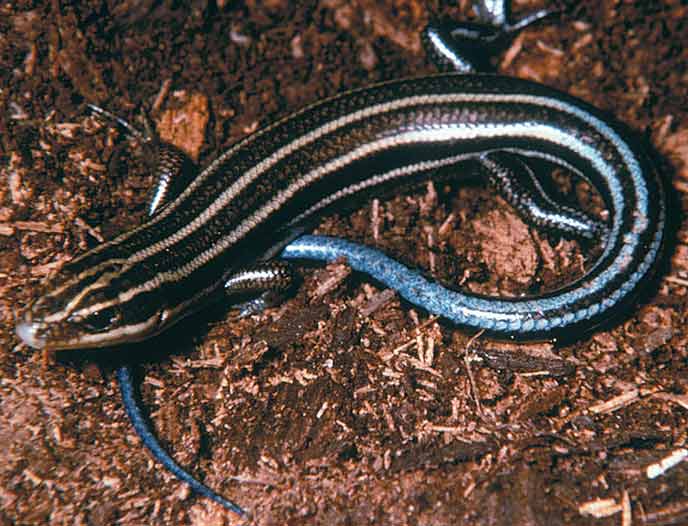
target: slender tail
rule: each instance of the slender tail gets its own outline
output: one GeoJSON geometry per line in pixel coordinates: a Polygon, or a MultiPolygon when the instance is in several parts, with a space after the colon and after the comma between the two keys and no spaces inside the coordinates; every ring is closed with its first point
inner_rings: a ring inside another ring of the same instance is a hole
{"type": "Polygon", "coordinates": [[[138,435],[155,459],[179,479],[186,483],[197,493],[214,501],[243,518],[247,517],[246,511],[237,504],[221,496],[203,484],[182,468],[163,448],[152,431],[141,410],[132,379],[132,372],[129,365],[123,365],[116,372],[125,409],[138,435]]]}

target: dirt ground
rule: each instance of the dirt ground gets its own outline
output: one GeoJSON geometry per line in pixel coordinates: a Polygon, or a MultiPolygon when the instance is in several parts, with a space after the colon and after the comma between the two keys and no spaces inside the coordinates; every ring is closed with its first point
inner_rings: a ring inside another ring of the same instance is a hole
{"type": "MultiPolygon", "coordinates": [[[[688,461],[669,467],[652,479],[647,468],[688,448],[688,228],[679,212],[688,202],[688,7],[685,2],[570,1],[557,16],[525,31],[499,60],[500,72],[545,83],[589,101],[627,123],[658,152],[660,168],[670,182],[674,231],[659,283],[615,325],[572,343],[517,344],[491,341],[433,318],[341,264],[301,267],[302,285],[282,306],[237,322],[225,306],[192,318],[161,337],[132,348],[61,355],[51,362],[19,342],[13,332],[17,315],[37,293],[39,281],[74,254],[140,222],[151,181],[142,151],[112,126],[92,117],[84,103],[96,103],[137,124],[143,110],[149,111],[162,137],[183,147],[205,165],[237,139],[287,113],[329,95],[382,80],[435,72],[421,49],[418,34],[430,16],[471,17],[469,2],[447,6],[416,1],[324,0],[318,3],[142,0],[42,1],[3,2],[0,12],[0,524],[141,525],[237,523],[236,518],[213,503],[197,497],[154,462],[141,445],[123,411],[113,372],[121,361],[135,361],[143,397],[159,438],[178,460],[211,487],[250,510],[255,524],[572,525],[688,524],[688,461]]],[[[449,184],[366,204],[352,215],[325,217],[318,230],[373,245],[451,285],[492,295],[537,293],[577,277],[595,248],[529,229],[503,201],[483,186],[449,184]]],[[[599,208],[587,187],[558,176],[561,197],[594,211],[599,208]]],[[[543,4],[522,0],[513,9],[525,14],[543,4]]]]}

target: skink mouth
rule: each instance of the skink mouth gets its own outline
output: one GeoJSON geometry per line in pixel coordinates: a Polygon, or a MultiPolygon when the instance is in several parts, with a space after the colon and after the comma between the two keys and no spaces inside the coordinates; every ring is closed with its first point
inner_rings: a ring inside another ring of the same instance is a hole
{"type": "Polygon", "coordinates": [[[36,316],[36,312],[30,311],[25,314],[24,319],[17,323],[15,329],[17,335],[20,340],[33,349],[52,352],[80,349],[93,349],[111,347],[141,341],[156,335],[166,326],[166,312],[153,312],[151,316],[138,323],[109,325],[109,321],[102,330],[98,331],[88,324],[102,321],[85,319],[46,320],[45,316],[36,316]]]}

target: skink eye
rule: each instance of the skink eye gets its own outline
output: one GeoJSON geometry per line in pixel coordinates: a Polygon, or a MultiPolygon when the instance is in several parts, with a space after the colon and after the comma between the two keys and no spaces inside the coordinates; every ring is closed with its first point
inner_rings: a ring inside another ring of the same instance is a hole
{"type": "Polygon", "coordinates": [[[118,316],[114,309],[108,308],[93,313],[87,316],[72,320],[83,326],[87,330],[94,333],[105,331],[111,327],[117,320],[118,316]]]}

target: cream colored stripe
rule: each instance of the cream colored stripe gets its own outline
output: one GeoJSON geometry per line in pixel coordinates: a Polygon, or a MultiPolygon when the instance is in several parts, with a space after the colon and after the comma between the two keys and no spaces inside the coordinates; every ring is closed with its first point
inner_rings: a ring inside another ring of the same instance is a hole
{"type": "MultiPolygon", "coordinates": [[[[519,103],[532,104],[555,109],[574,115],[591,124],[611,141],[618,150],[626,150],[620,152],[627,160],[633,157],[624,142],[604,123],[576,107],[558,100],[544,97],[525,95],[473,94],[451,93],[453,94],[424,95],[414,96],[372,106],[336,119],[298,138],[279,149],[249,170],[218,196],[214,202],[189,223],[167,238],[159,241],[132,255],[129,261],[136,262],[151,256],[179,242],[202,226],[224,208],[249,185],[280,161],[307,145],[343,127],[373,116],[391,112],[412,106],[483,102],[488,103],[519,103]]],[[[198,180],[205,177],[211,168],[202,173],[199,177],[175,202],[177,203],[192,191],[198,180]]],[[[153,219],[154,223],[172,212],[174,206],[170,206],[153,219]]],[[[481,123],[474,126],[488,128],[494,126],[485,123],[481,123]]]]}
{"type": "MultiPolygon", "coordinates": [[[[281,148],[249,170],[216,198],[214,202],[189,223],[171,235],[131,255],[128,259],[132,264],[147,258],[182,240],[203,225],[222,209],[247,186],[277,163],[304,146],[311,143],[336,130],[362,119],[410,106],[422,104],[437,104],[451,102],[479,101],[485,96],[461,94],[440,94],[415,96],[376,105],[344,116],[328,123],[298,138],[281,148]]],[[[264,134],[267,129],[264,129],[241,141],[231,148],[212,163],[168,206],[152,218],[149,222],[119,236],[113,240],[100,245],[85,255],[104,250],[106,246],[111,246],[122,242],[144,228],[157,223],[172,213],[178,205],[222,163],[233,154],[246,142],[264,134]]],[[[73,279],[60,289],[73,285],[73,279]]],[[[267,128],[274,128],[278,123],[267,128]]],[[[78,261],[82,256],[73,261],[78,261]]],[[[91,268],[87,272],[92,273],[91,268]]]]}
{"type": "MultiPolygon", "coordinates": [[[[318,210],[331,203],[365,189],[366,188],[415,173],[438,168],[455,164],[472,156],[474,154],[463,154],[430,161],[425,161],[411,165],[404,166],[370,178],[345,188],[327,197],[293,220],[295,224],[318,211],[318,210]]],[[[116,297],[116,298],[84,308],[73,313],[75,316],[86,317],[98,311],[115,305],[127,300],[116,297]]],[[[181,309],[181,305],[185,305],[190,302],[186,302],[174,308],[175,313],[181,309]]],[[[211,290],[203,291],[206,293],[211,290]]]]}
{"type": "MultiPolygon", "coordinates": [[[[179,268],[161,272],[144,283],[120,294],[119,301],[124,302],[147,290],[152,290],[166,282],[179,280],[208,262],[244,236],[292,197],[299,190],[311,184],[319,178],[371,153],[398,145],[423,142],[458,141],[474,138],[531,137],[563,145],[592,162],[613,188],[612,192],[621,190],[611,168],[594,147],[555,128],[544,125],[512,124],[514,125],[457,123],[404,133],[398,136],[367,144],[308,173],[255,212],[219,242],[179,268]]],[[[375,115],[415,105],[432,105],[462,103],[513,103],[530,104],[553,109],[569,114],[588,124],[608,140],[625,162],[637,189],[640,205],[646,205],[646,189],[639,183],[640,168],[629,147],[607,124],[574,105],[552,98],[531,95],[465,94],[447,94],[415,96],[375,105],[332,121],[282,147],[248,171],[220,195],[213,203],[191,222],[172,235],[136,253],[129,258],[130,263],[142,260],[180,241],[201,227],[235,198],[244,189],[278,162],[301,148],[342,127],[375,115]]],[[[244,140],[207,168],[174,203],[178,203],[221,163],[244,142],[244,140]]],[[[173,212],[174,206],[169,206],[155,217],[153,223],[173,212]]],[[[614,223],[618,228],[619,222],[616,217],[614,223]]]]}
{"type": "MultiPolygon", "coordinates": [[[[130,256],[130,262],[137,262],[149,257],[182,240],[206,222],[225,206],[244,188],[275,164],[298,149],[340,128],[365,118],[419,104],[439,104],[467,102],[516,102],[521,101],[544,105],[549,100],[541,97],[514,95],[487,95],[451,93],[452,94],[423,95],[410,97],[379,104],[334,120],[300,137],[280,149],[251,169],[221,194],[208,208],[204,210],[191,222],[170,236],[157,242],[130,256]]],[[[107,247],[121,243],[139,231],[162,220],[173,212],[177,206],[221,165],[227,159],[246,143],[253,140],[284,121],[295,116],[292,115],[240,141],[214,161],[194,179],[190,185],[171,203],[145,224],[124,233],[112,240],[102,244],[82,256],[77,257],[72,261],[76,262],[88,255],[102,251],[107,247]]],[[[70,286],[83,275],[80,275],[62,286],[53,296],[70,286]]],[[[94,269],[89,269],[83,276],[91,275],[94,269]]],[[[107,263],[102,263],[96,266],[100,267],[107,263]]]]}
{"type": "Polygon", "coordinates": [[[160,313],[156,312],[155,314],[142,322],[137,324],[122,326],[108,332],[96,333],[87,333],[81,334],[72,341],[68,341],[66,348],[97,347],[109,346],[119,342],[131,342],[131,336],[135,336],[138,340],[157,332],[160,321],[160,313]]]}
{"type": "MultiPolygon", "coordinates": [[[[599,154],[594,146],[585,143],[579,139],[547,125],[522,123],[516,124],[483,126],[465,125],[445,126],[428,130],[412,131],[389,138],[366,144],[313,170],[274,197],[265,205],[257,210],[217,243],[190,261],[178,268],[161,272],[148,281],[123,293],[120,297],[120,301],[127,301],[142,292],[155,289],[164,283],[178,281],[210,261],[244,236],[282,206],[299,191],[325,175],[338,170],[352,162],[373,153],[404,144],[414,144],[451,141],[463,141],[473,139],[504,138],[529,138],[561,144],[567,144],[570,149],[582,157],[591,160],[599,172],[608,174],[613,173],[613,168],[599,154]]],[[[610,183],[612,192],[620,192],[618,179],[615,183],[612,176],[610,183]]]]}

